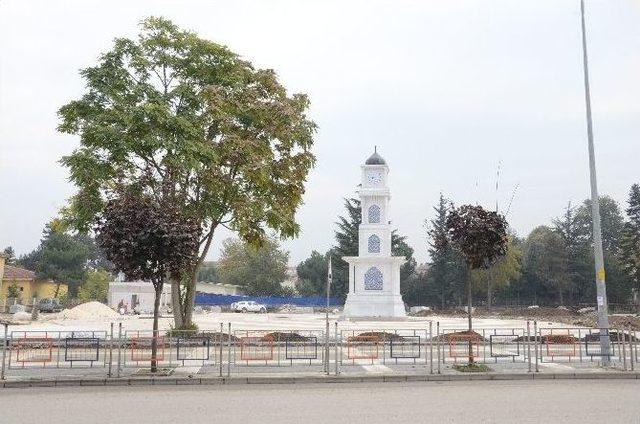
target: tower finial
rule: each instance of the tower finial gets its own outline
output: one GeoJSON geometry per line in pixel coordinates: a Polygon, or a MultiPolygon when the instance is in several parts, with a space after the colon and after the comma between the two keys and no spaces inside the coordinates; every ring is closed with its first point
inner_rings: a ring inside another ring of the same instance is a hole
{"type": "Polygon", "coordinates": [[[377,153],[377,145],[374,145],[374,153],[377,153]]]}

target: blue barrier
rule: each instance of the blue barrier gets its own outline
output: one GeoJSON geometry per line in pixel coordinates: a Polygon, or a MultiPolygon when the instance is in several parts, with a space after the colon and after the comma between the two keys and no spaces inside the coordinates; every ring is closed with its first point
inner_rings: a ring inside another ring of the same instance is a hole
{"type": "MultiPolygon", "coordinates": [[[[197,293],[195,299],[195,305],[223,306],[228,305],[234,302],[241,301],[253,301],[270,306],[279,306],[289,304],[304,307],[324,307],[326,304],[326,297],[317,296],[307,297],[267,297],[247,296],[229,295],[211,294],[197,293]]],[[[331,297],[329,301],[330,306],[342,306],[342,301],[338,298],[331,297]]]]}

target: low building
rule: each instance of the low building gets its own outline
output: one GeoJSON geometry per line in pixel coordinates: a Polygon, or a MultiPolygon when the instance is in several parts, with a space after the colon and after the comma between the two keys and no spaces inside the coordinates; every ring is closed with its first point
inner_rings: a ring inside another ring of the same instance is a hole
{"type": "Polygon", "coordinates": [[[64,295],[68,292],[68,285],[63,283],[57,283],[51,280],[37,279],[35,272],[12,265],[6,264],[6,256],[0,254],[0,299],[7,299],[14,285],[18,295],[18,303],[29,303],[33,297],[39,299],[53,297],[60,297],[64,295]]]}
{"type": "MultiPolygon", "coordinates": [[[[140,313],[153,313],[155,294],[155,290],[152,283],[143,281],[114,281],[109,283],[108,294],[107,296],[108,306],[116,310],[123,306],[128,313],[134,310],[140,313]]],[[[165,310],[171,308],[171,284],[165,284],[161,293],[160,306],[161,310],[165,310]]]]}
{"type": "Polygon", "coordinates": [[[210,294],[233,295],[240,295],[244,294],[243,287],[238,285],[217,283],[203,282],[198,282],[196,285],[196,292],[199,293],[210,294]]]}

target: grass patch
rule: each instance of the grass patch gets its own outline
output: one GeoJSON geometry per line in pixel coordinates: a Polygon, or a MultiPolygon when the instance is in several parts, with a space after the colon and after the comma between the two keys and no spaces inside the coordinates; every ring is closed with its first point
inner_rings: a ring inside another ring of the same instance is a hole
{"type": "Polygon", "coordinates": [[[476,372],[487,372],[491,371],[491,368],[484,364],[480,364],[472,363],[473,364],[455,365],[453,367],[454,369],[460,372],[465,372],[469,373],[476,372]]]}

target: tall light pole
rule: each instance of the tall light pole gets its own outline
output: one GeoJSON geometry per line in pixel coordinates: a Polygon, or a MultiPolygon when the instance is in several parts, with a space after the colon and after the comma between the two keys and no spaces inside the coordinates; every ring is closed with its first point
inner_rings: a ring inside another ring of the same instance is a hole
{"type": "Polygon", "coordinates": [[[606,293],[605,274],[603,255],[600,212],[596,173],[592,123],[588,67],[584,6],[584,0],[581,0],[581,18],[583,59],[585,94],[588,144],[590,172],[590,178],[592,209],[592,219],[595,265],[597,297],[598,326],[600,330],[600,338],[601,356],[603,365],[609,365],[611,348],[609,333],[608,306],[606,293]]]}

